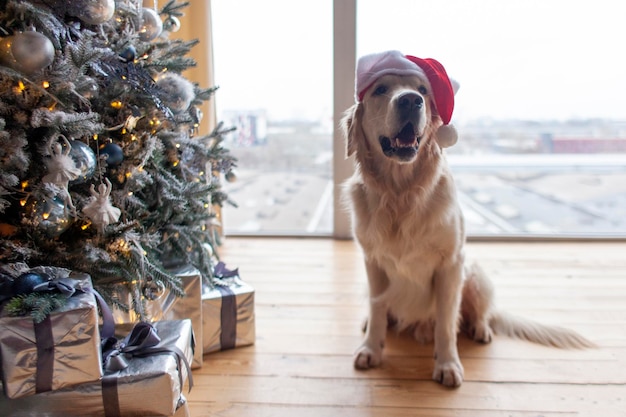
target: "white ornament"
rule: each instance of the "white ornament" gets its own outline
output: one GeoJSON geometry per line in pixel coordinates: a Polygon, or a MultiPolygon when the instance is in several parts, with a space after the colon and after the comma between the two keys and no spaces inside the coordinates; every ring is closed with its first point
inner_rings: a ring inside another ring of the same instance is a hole
{"type": "Polygon", "coordinates": [[[166,72],[157,79],[156,84],[165,94],[162,98],[165,104],[173,113],[178,114],[182,113],[188,110],[195,97],[194,85],[188,80],[182,76],[176,73],[166,72]]]}
{"type": "Polygon", "coordinates": [[[61,135],[58,140],[50,143],[49,148],[50,158],[45,161],[45,164],[48,169],[48,173],[42,178],[42,182],[51,183],[67,188],[68,182],[76,179],[81,175],[81,171],[76,165],[74,159],[70,156],[71,146],[67,138],[61,135]]]}
{"type": "Polygon", "coordinates": [[[108,178],[105,178],[105,183],[101,183],[98,187],[98,191],[95,190],[95,187],[92,183],[90,191],[92,196],[91,201],[83,208],[83,212],[99,230],[102,234],[107,225],[118,222],[122,210],[112,205],[110,198],[110,193],[112,189],[112,185],[108,178]]]}

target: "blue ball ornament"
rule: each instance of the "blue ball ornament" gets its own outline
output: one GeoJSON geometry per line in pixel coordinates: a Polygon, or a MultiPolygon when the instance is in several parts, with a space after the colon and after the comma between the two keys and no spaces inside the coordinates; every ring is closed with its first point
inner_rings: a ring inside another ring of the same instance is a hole
{"type": "Polygon", "coordinates": [[[131,62],[135,60],[136,58],[137,53],[136,48],[132,45],[130,45],[120,52],[119,56],[126,62],[131,62]]]}
{"type": "Polygon", "coordinates": [[[11,285],[11,292],[13,296],[17,296],[32,293],[34,288],[38,285],[49,281],[51,279],[47,274],[43,273],[40,274],[32,272],[27,272],[20,275],[14,279],[11,285]]]}
{"type": "Polygon", "coordinates": [[[105,155],[107,164],[112,167],[115,167],[121,164],[124,159],[123,151],[121,147],[114,143],[109,143],[101,147],[100,152],[101,155],[105,155]]]}

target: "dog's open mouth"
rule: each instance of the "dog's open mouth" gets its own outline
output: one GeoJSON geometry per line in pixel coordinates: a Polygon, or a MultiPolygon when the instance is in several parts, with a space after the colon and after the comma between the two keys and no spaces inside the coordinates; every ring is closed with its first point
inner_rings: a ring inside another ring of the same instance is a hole
{"type": "Polygon", "coordinates": [[[382,135],[379,139],[383,153],[389,157],[394,157],[403,160],[407,160],[413,158],[417,152],[421,138],[417,133],[414,127],[413,123],[409,122],[397,133],[393,139],[382,135]]]}

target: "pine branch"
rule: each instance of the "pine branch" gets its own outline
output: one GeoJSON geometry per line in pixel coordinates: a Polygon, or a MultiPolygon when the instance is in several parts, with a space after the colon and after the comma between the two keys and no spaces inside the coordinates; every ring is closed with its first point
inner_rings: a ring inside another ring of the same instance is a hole
{"type": "Polygon", "coordinates": [[[22,295],[11,298],[5,306],[8,315],[13,317],[30,315],[35,323],[40,323],[52,312],[64,306],[67,302],[67,297],[62,294],[56,293],[51,293],[36,292],[28,294],[22,295]]]}

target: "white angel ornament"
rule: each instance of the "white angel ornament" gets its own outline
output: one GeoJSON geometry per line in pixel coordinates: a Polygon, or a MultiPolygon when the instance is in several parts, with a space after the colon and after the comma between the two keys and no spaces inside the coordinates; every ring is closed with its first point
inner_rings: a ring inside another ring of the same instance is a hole
{"type": "Polygon", "coordinates": [[[45,161],[48,172],[42,179],[42,182],[53,183],[67,190],[68,182],[76,179],[80,176],[81,172],[70,155],[71,146],[67,138],[61,135],[58,140],[50,143],[49,146],[50,158],[45,161]],[[65,149],[63,149],[63,144],[66,144],[65,149]]]}
{"type": "Polygon", "coordinates": [[[92,196],[91,201],[83,208],[83,212],[98,229],[102,234],[106,226],[112,223],[116,223],[119,219],[121,213],[120,209],[112,205],[110,198],[110,194],[112,189],[112,185],[109,179],[105,178],[105,182],[100,184],[97,192],[93,183],[91,186],[90,192],[92,196]]]}

